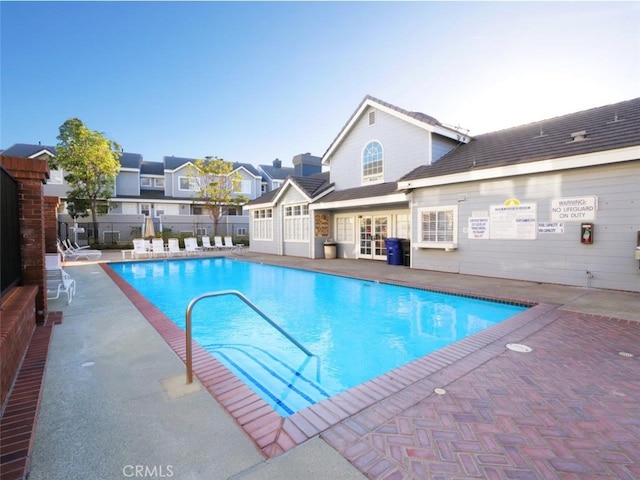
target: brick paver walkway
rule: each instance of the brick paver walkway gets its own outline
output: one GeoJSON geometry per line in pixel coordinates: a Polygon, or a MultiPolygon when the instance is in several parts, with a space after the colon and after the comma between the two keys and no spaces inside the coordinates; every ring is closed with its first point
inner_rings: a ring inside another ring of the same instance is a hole
{"type": "Polygon", "coordinates": [[[446,393],[441,395],[434,393],[388,420],[375,424],[370,412],[362,412],[329,429],[322,436],[365,474],[376,479],[619,479],[640,479],[640,323],[556,311],[557,317],[540,329],[523,337],[521,342],[534,349],[529,353],[518,353],[496,345],[496,356],[444,386],[446,393]],[[630,353],[633,357],[619,354],[630,353]]]}

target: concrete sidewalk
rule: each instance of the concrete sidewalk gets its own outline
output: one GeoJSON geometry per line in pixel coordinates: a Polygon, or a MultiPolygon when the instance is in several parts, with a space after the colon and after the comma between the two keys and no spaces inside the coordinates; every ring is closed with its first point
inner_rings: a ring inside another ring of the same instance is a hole
{"type": "MultiPolygon", "coordinates": [[[[56,300],[50,303],[50,310],[64,311],[63,323],[54,327],[37,427],[29,479],[113,479],[131,477],[197,479],[290,479],[367,478],[319,436],[273,459],[266,460],[245,433],[200,384],[186,385],[183,363],[162,338],[97,264],[79,262],[65,267],[78,283],[78,293],[70,306],[56,300]]],[[[244,259],[376,280],[496,298],[557,304],[560,309],[640,322],[640,294],[514,281],[412,270],[379,262],[336,260],[312,260],[249,254],[244,259]]],[[[120,253],[107,252],[102,260],[121,261],[120,253]]]]}

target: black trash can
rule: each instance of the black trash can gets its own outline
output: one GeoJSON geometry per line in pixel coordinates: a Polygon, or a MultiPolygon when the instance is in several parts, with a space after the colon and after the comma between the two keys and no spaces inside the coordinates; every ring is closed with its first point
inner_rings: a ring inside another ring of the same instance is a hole
{"type": "Polygon", "coordinates": [[[401,243],[402,245],[404,262],[404,266],[410,266],[411,264],[411,255],[410,240],[408,239],[403,239],[401,243]]]}
{"type": "Polygon", "coordinates": [[[385,244],[387,251],[387,263],[391,265],[403,265],[404,263],[402,245],[402,240],[397,238],[388,238],[385,240],[385,244]]]}

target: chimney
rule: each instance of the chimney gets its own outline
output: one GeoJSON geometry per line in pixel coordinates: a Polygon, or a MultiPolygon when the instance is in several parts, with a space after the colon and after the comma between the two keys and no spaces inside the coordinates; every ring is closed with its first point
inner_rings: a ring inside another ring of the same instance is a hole
{"type": "Polygon", "coordinates": [[[273,167],[277,169],[280,169],[281,167],[281,159],[280,161],[277,157],[273,162],[273,167]]]}

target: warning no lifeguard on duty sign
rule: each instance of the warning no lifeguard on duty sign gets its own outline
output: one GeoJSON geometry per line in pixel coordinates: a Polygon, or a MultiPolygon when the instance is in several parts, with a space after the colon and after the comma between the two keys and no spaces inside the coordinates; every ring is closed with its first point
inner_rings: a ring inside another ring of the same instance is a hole
{"type": "Polygon", "coordinates": [[[597,208],[597,196],[585,196],[583,197],[572,197],[553,199],[551,201],[551,221],[561,222],[574,221],[591,221],[595,220],[595,215],[597,208]]]}

